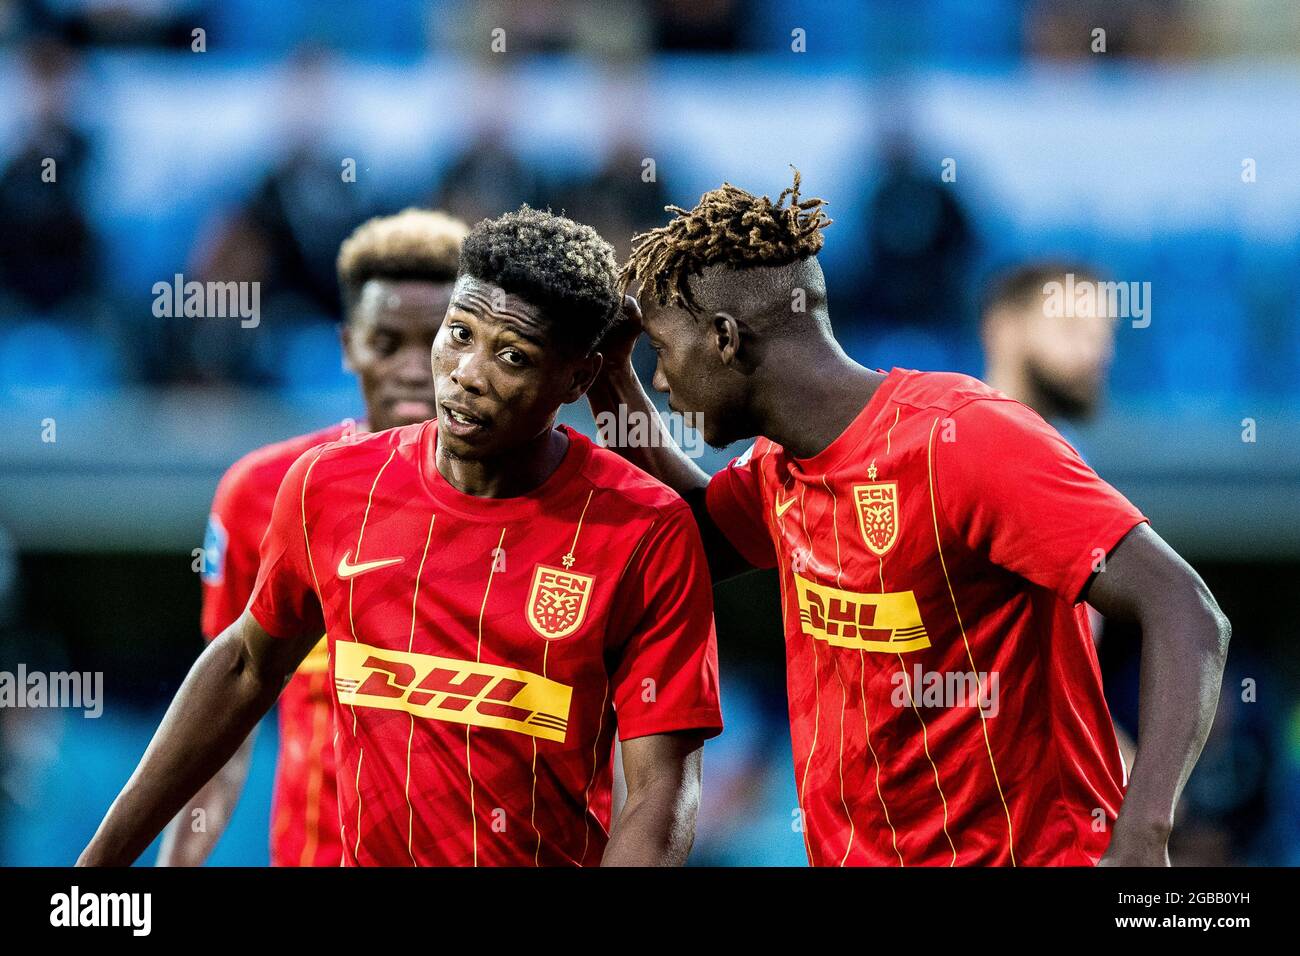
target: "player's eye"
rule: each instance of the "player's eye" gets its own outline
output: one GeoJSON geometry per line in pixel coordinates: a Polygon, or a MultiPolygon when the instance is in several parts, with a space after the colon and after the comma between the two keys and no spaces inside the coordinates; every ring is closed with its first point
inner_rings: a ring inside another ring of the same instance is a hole
{"type": "Polygon", "coordinates": [[[464,345],[470,341],[470,335],[469,331],[464,325],[454,324],[449,327],[449,333],[454,340],[464,345]]]}
{"type": "Polygon", "coordinates": [[[499,353],[500,357],[509,365],[516,367],[522,367],[528,364],[528,357],[518,350],[512,348],[508,348],[499,353]]]}
{"type": "Polygon", "coordinates": [[[397,348],[398,342],[397,338],[393,335],[384,333],[375,336],[373,340],[373,346],[376,351],[382,354],[389,355],[395,352],[397,348]]]}

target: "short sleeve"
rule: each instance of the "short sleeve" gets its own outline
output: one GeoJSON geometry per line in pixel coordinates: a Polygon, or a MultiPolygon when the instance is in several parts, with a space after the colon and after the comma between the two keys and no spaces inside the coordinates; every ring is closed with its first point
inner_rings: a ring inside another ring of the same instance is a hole
{"type": "Polygon", "coordinates": [[[622,640],[609,657],[611,690],[621,740],[679,730],[698,730],[711,737],[722,730],[711,582],[697,527],[688,506],[682,503],[659,516],[621,577],[615,617],[622,640]]]}
{"type": "Polygon", "coordinates": [[[218,484],[205,530],[203,550],[201,627],[205,637],[210,640],[216,637],[240,616],[247,605],[257,575],[260,543],[265,527],[265,503],[261,509],[261,521],[254,501],[251,474],[238,463],[229,469],[218,484]]]}
{"type": "Polygon", "coordinates": [[[305,453],[293,464],[283,480],[276,495],[270,522],[260,546],[260,563],[248,608],[260,625],[274,637],[294,638],[309,633],[322,634],[325,628],[308,556],[303,520],[307,478],[311,466],[324,450],[318,446],[305,453]]]}
{"type": "Polygon", "coordinates": [[[1059,433],[1034,412],[1016,401],[999,400],[968,403],[939,425],[931,439],[936,497],[948,528],[971,552],[986,556],[993,563],[1051,591],[1074,605],[1101,561],[1132,528],[1148,519],[1127,499],[1097,475],[1059,433]]]}
{"type": "Polygon", "coordinates": [[[763,519],[763,499],[760,475],[761,460],[755,460],[756,443],[712,477],[706,490],[706,503],[710,517],[732,545],[748,563],[758,568],[771,568],[777,565],[777,555],[766,524],[763,519]]]}

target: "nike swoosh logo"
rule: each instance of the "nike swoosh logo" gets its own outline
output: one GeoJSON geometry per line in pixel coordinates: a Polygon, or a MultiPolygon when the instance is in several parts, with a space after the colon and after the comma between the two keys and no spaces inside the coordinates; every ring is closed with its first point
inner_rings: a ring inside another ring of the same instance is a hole
{"type": "Polygon", "coordinates": [[[775,512],[778,519],[782,517],[787,510],[793,505],[796,499],[793,496],[784,502],[779,501],[779,495],[775,502],[775,512]]]}
{"type": "Polygon", "coordinates": [[[350,550],[340,560],[337,570],[338,578],[347,579],[371,571],[396,564],[402,562],[405,558],[399,557],[375,560],[354,564],[349,564],[350,550]]]}

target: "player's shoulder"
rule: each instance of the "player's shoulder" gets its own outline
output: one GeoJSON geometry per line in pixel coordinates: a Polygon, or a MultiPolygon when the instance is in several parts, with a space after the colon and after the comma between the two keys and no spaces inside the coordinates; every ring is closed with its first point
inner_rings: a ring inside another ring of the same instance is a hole
{"type": "Polygon", "coordinates": [[[642,469],[610,450],[598,445],[579,433],[570,431],[570,440],[581,443],[587,459],[582,470],[582,476],[604,500],[602,504],[607,507],[619,507],[623,512],[623,517],[632,518],[639,517],[651,519],[685,509],[688,513],[690,508],[677,492],[642,469]]]}
{"type": "Polygon", "coordinates": [[[351,471],[355,465],[363,467],[371,459],[384,460],[394,455],[413,461],[418,460],[418,451],[425,429],[434,425],[433,420],[371,432],[350,432],[337,435],[331,440],[304,448],[299,458],[309,457],[313,460],[315,469],[329,470],[344,467],[351,471]]]}
{"type": "Polygon", "coordinates": [[[962,418],[1021,417],[1026,413],[1034,415],[1027,407],[977,378],[963,373],[904,369],[894,369],[893,373],[901,376],[890,394],[890,402],[919,410],[941,412],[951,416],[962,412],[962,418]]]}
{"type": "Polygon", "coordinates": [[[349,431],[352,423],[342,422],[314,431],[262,446],[247,453],[228,468],[221,481],[221,489],[228,497],[245,497],[251,494],[265,493],[274,496],[281,482],[291,467],[304,453],[321,444],[334,441],[349,431]]]}

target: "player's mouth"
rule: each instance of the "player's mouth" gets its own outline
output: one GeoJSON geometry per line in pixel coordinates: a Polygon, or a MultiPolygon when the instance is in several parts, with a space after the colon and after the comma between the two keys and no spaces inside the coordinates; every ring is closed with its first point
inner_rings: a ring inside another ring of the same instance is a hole
{"type": "Polygon", "coordinates": [[[424,421],[434,417],[436,413],[434,402],[422,399],[402,398],[391,400],[390,406],[393,416],[411,423],[424,421]]]}
{"type": "Polygon", "coordinates": [[[450,434],[460,438],[468,438],[476,435],[485,430],[491,424],[487,419],[477,416],[460,406],[454,406],[443,402],[440,407],[440,422],[446,426],[450,434]]]}

